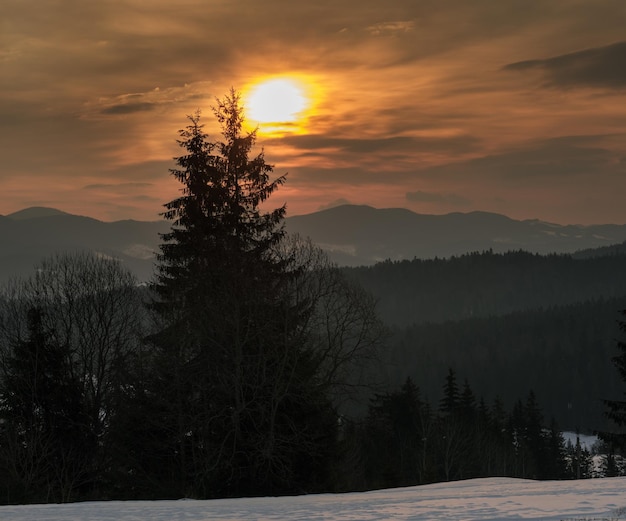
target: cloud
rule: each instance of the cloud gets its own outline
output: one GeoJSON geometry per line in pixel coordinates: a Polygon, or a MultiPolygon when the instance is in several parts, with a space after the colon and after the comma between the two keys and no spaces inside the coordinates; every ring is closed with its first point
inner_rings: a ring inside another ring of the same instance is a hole
{"type": "Polygon", "coordinates": [[[443,193],[427,192],[419,190],[412,192],[406,192],[406,201],[422,203],[435,203],[456,206],[467,206],[471,204],[471,202],[468,198],[452,193],[443,193]]]}
{"type": "Polygon", "coordinates": [[[339,198],[347,198],[344,194],[357,189],[362,189],[369,186],[374,199],[377,195],[375,186],[379,185],[398,186],[412,179],[415,175],[415,171],[399,171],[379,169],[373,169],[369,170],[355,166],[343,167],[333,165],[326,167],[298,167],[290,169],[287,179],[287,185],[300,189],[313,185],[320,189],[346,187],[339,198]]]}
{"type": "Polygon", "coordinates": [[[482,187],[486,191],[498,186],[516,190],[520,187],[535,189],[561,186],[565,184],[575,187],[578,183],[592,181],[599,183],[599,172],[613,176],[626,176],[626,162],[619,144],[626,136],[619,134],[602,136],[568,136],[552,139],[537,139],[510,148],[482,154],[477,157],[436,165],[421,165],[418,161],[406,168],[399,168],[396,162],[387,167],[373,168],[367,165],[368,153],[364,154],[365,162],[357,167],[351,162],[343,167],[336,164],[290,168],[288,185],[300,187],[313,184],[328,186],[346,185],[350,186],[383,184],[406,188],[419,182],[421,186],[438,186],[436,190],[424,188],[415,192],[409,189],[402,192],[413,202],[433,202],[437,199],[449,203],[460,204],[475,200],[474,192],[460,195],[460,190],[452,187],[482,187]]]}
{"type": "Polygon", "coordinates": [[[114,105],[106,108],[101,111],[102,114],[110,114],[114,115],[123,114],[129,114],[137,112],[141,112],[150,111],[155,109],[156,105],[155,103],[141,102],[139,103],[131,103],[118,105],[114,105]]]}
{"type": "Polygon", "coordinates": [[[332,208],[339,206],[352,204],[350,201],[344,198],[340,198],[325,204],[319,205],[318,210],[324,210],[332,208]]]}
{"type": "Polygon", "coordinates": [[[598,182],[597,172],[612,175],[626,176],[626,164],[623,160],[623,150],[613,150],[613,144],[626,136],[591,136],[564,136],[559,138],[534,140],[510,150],[489,154],[473,159],[452,164],[438,166],[428,170],[430,175],[443,176],[449,179],[470,179],[483,186],[496,184],[513,188],[523,186],[537,189],[541,187],[576,186],[583,182],[598,182]]]}
{"type": "Polygon", "coordinates": [[[505,70],[518,71],[539,70],[547,76],[550,85],[564,88],[581,87],[590,87],[616,89],[626,88],[626,40],[602,47],[597,47],[544,59],[527,60],[508,64],[504,68],[505,70]]]}
{"type": "Polygon", "coordinates": [[[83,188],[87,190],[106,190],[125,191],[129,189],[143,189],[152,187],[154,185],[152,183],[138,182],[132,182],[130,183],[97,183],[86,185],[83,188]]]}
{"type": "Polygon", "coordinates": [[[210,107],[233,86],[242,90],[266,76],[292,74],[310,79],[315,98],[301,135],[259,136],[258,144],[278,174],[289,172],[288,181],[276,197],[289,203],[289,213],[312,211],[334,199],[379,207],[428,204],[431,210],[463,202],[454,196],[470,199],[472,208],[501,210],[488,205],[498,198],[527,217],[554,218],[564,192],[579,200],[594,191],[602,201],[593,211],[625,212],[621,203],[613,203],[620,193],[626,147],[622,131],[626,126],[626,106],[623,102],[626,11],[621,0],[597,0],[593,2],[506,0],[417,2],[413,0],[319,0],[311,3],[270,0],[259,3],[216,0],[117,0],[113,2],[65,2],[60,10],[58,0],[7,0],[0,2],[2,33],[0,89],[0,192],[6,194],[3,211],[18,210],[34,199],[74,212],[119,217],[157,215],[162,203],[178,196],[180,187],[167,171],[182,152],[175,141],[189,114],[200,108],[211,141],[221,136],[210,107]],[[572,87],[600,86],[611,90],[600,94],[572,87]],[[536,91],[536,78],[555,88],[536,91]],[[566,134],[590,134],[576,140],[566,134]]]}
{"type": "Polygon", "coordinates": [[[387,35],[395,35],[399,33],[405,33],[413,30],[415,25],[413,21],[398,21],[394,22],[383,22],[372,25],[367,27],[367,31],[371,34],[376,36],[387,35]]]}
{"type": "Polygon", "coordinates": [[[343,199],[354,204],[366,204],[376,207],[401,207],[426,208],[435,213],[473,209],[500,213],[516,218],[538,218],[564,224],[582,222],[624,222],[620,198],[626,189],[626,155],[622,148],[625,136],[621,134],[609,135],[587,135],[565,136],[554,139],[537,139],[513,146],[507,150],[497,149],[482,156],[434,166],[418,166],[408,170],[374,169],[335,166],[290,168],[287,186],[281,194],[287,195],[289,213],[306,205],[308,211],[314,211],[330,201],[343,199]]]}
{"type": "Polygon", "coordinates": [[[447,136],[440,137],[434,136],[413,137],[409,136],[399,136],[372,138],[345,138],[328,135],[301,135],[299,136],[285,136],[283,142],[303,150],[323,150],[334,149],[343,153],[358,154],[366,154],[376,152],[423,152],[446,151],[459,153],[473,151],[477,149],[480,142],[478,138],[469,135],[447,136]]]}

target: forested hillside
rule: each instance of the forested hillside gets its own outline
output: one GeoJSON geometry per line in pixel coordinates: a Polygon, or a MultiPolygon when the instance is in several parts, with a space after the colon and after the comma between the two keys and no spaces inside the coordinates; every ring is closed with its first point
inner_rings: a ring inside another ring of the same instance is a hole
{"type": "Polygon", "coordinates": [[[579,259],[564,255],[541,256],[522,252],[499,254],[484,252],[445,259],[387,262],[366,268],[352,268],[345,271],[376,296],[380,313],[392,332],[385,358],[385,382],[392,388],[399,386],[410,376],[425,395],[434,400],[439,399],[441,382],[449,368],[454,368],[460,379],[469,378],[478,394],[489,400],[499,397],[508,406],[532,389],[549,419],[553,415],[563,429],[589,431],[606,427],[603,399],[619,396],[621,392],[619,376],[610,360],[615,353],[618,312],[626,307],[626,255],[590,256],[579,259]]]}
{"type": "Polygon", "coordinates": [[[382,318],[390,325],[401,327],[428,322],[438,322],[476,317],[499,316],[520,310],[545,309],[553,306],[626,295],[626,255],[591,256],[579,259],[565,254],[542,255],[519,251],[500,254],[488,251],[442,259],[383,262],[370,267],[344,268],[347,273],[378,298],[378,308],[382,318]]]}
{"type": "Polygon", "coordinates": [[[575,258],[581,259],[584,258],[590,258],[604,256],[609,256],[626,255],[626,241],[625,241],[618,244],[614,244],[597,248],[588,248],[578,251],[572,255],[575,258]]]}

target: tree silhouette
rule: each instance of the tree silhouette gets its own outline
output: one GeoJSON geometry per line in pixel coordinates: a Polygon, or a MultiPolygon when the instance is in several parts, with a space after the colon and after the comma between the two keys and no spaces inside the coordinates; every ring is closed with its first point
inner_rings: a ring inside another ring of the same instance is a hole
{"type": "Polygon", "coordinates": [[[33,276],[9,284],[0,295],[0,412],[2,419],[0,430],[0,463],[11,478],[6,490],[24,491],[24,501],[66,501],[89,495],[101,487],[106,473],[111,469],[115,451],[111,445],[111,426],[128,383],[123,377],[140,347],[138,331],[142,328],[142,310],[134,278],[116,262],[89,254],[76,253],[53,256],[42,261],[33,276]]]}
{"type": "Polygon", "coordinates": [[[12,483],[6,485],[16,496],[12,500],[31,501],[67,500],[72,478],[70,469],[83,454],[84,447],[80,446],[85,433],[78,427],[84,424],[84,412],[82,408],[80,386],[69,370],[70,359],[67,347],[50,340],[51,335],[43,325],[43,312],[41,308],[31,308],[28,312],[27,322],[28,334],[26,339],[18,342],[5,360],[5,373],[0,393],[2,426],[3,464],[12,477],[12,483]]]}
{"type": "MultiPolygon", "coordinates": [[[[615,399],[604,401],[608,409],[606,414],[608,418],[614,422],[617,426],[622,428],[622,432],[604,432],[600,433],[600,437],[609,444],[612,453],[614,449],[626,450],[626,434],[623,430],[626,425],[626,400],[620,400],[615,399]]],[[[617,340],[617,347],[620,353],[612,358],[613,362],[623,380],[626,384],[626,341],[621,340],[617,340]]],[[[622,318],[618,322],[619,329],[622,333],[626,332],[626,319],[622,318]]],[[[622,310],[620,314],[626,318],[626,310],[622,310]]],[[[626,397],[626,390],[624,394],[626,397]]]]}
{"type": "Polygon", "coordinates": [[[304,268],[293,251],[279,248],[285,235],[283,223],[285,205],[264,213],[259,207],[286,179],[282,176],[270,181],[272,166],[266,163],[263,153],[250,157],[257,133],[243,133],[244,114],[239,95],[233,90],[214,107],[214,114],[222,129],[222,141],[210,141],[200,122],[200,113],[189,117],[190,125],[180,132],[180,145],[185,151],[171,172],[183,186],[181,196],[165,205],[164,217],[172,222],[172,230],[164,235],[154,287],[156,295],[153,305],[161,329],[150,338],[157,354],[151,418],[159,418],[156,427],[162,435],[152,453],[159,453],[170,468],[168,488],[178,494],[199,497],[308,490],[323,481],[334,444],[337,420],[320,372],[320,354],[310,348],[309,320],[314,314],[315,299],[305,298],[297,292],[304,268]]]}

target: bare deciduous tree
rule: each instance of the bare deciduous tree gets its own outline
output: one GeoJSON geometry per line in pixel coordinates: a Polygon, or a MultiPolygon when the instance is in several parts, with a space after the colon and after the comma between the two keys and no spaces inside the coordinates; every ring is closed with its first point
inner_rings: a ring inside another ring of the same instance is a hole
{"type": "Polygon", "coordinates": [[[0,405],[4,418],[4,448],[9,448],[16,435],[21,436],[21,450],[4,450],[2,456],[5,466],[24,469],[25,484],[32,481],[20,460],[38,461],[39,472],[49,477],[45,499],[70,500],[77,488],[90,486],[101,477],[107,455],[108,431],[112,417],[123,394],[124,375],[141,351],[142,307],[135,279],[119,262],[88,253],[57,255],[43,260],[32,277],[21,280],[15,280],[5,287],[0,298],[0,405]],[[49,380],[56,379],[57,396],[47,398],[59,400],[54,413],[72,429],[74,440],[53,439],[60,432],[44,424],[53,422],[42,411],[41,401],[44,388],[35,384],[44,373],[49,380]],[[20,378],[19,388],[28,390],[31,408],[39,416],[32,423],[26,423],[12,415],[11,407],[14,400],[11,383],[20,378]],[[58,362],[58,369],[52,374],[42,354],[47,349],[58,362]],[[39,362],[28,365],[19,375],[16,366],[23,355],[39,362]],[[54,460],[50,458],[50,445],[57,447],[54,460]],[[72,400],[73,413],[68,412],[68,400],[72,400]],[[37,436],[37,425],[46,435],[37,436]],[[31,321],[36,311],[37,325],[31,321]],[[8,432],[12,424],[15,432],[8,432]]]}

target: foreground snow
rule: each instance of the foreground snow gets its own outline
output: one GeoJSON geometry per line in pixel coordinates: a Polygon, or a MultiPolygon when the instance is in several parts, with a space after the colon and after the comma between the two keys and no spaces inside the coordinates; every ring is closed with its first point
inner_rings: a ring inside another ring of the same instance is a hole
{"type": "Polygon", "coordinates": [[[315,495],[274,498],[253,498],[198,501],[164,501],[92,502],[58,505],[0,506],[0,519],[15,521],[179,521],[233,520],[288,521],[323,520],[327,521],[420,520],[436,521],[441,520],[488,521],[522,519],[550,521],[567,520],[605,520],[626,519],[626,477],[588,480],[541,482],[507,478],[489,478],[360,493],[315,495]]]}

